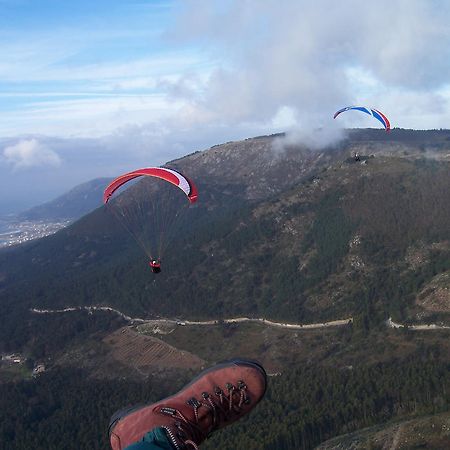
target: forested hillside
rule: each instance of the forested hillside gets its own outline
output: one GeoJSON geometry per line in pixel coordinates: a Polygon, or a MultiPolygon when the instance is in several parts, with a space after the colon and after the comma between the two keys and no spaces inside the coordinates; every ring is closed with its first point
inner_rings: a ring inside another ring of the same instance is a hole
{"type": "MultiPolygon", "coordinates": [[[[161,272],[156,276],[149,271],[147,257],[102,206],[55,235],[0,253],[0,351],[21,352],[32,361],[45,361],[50,371],[34,380],[18,382],[22,375],[0,374],[2,406],[0,434],[7,448],[29,448],[39,441],[42,448],[56,448],[63,435],[68,448],[108,448],[104,435],[109,415],[117,408],[144,398],[151,400],[171,392],[189,378],[200,361],[210,364],[237,355],[261,360],[272,373],[267,396],[251,418],[216,436],[206,448],[307,449],[335,436],[389,421],[449,411],[449,332],[447,328],[415,331],[407,325],[432,323],[444,327],[450,325],[450,132],[446,131],[361,130],[352,132],[337,146],[320,152],[291,146],[281,151],[275,144],[282,136],[263,137],[223,144],[167,164],[196,180],[200,199],[179,224],[161,272]],[[188,353],[196,364],[160,369],[147,362],[138,365],[134,358],[156,342],[157,349],[169,348],[188,353]],[[307,324],[346,319],[343,327],[299,330],[282,329],[261,324],[226,324],[222,319],[243,316],[290,323],[307,324]],[[65,313],[37,314],[32,309],[59,310],[79,306],[108,306],[134,318],[175,318],[173,328],[137,326],[132,320],[108,311],[78,310],[65,313]],[[211,326],[181,326],[187,320],[213,320],[211,326]],[[388,329],[388,317],[406,326],[399,329],[388,329]],[[164,389],[155,391],[154,384],[165,378],[164,389]]],[[[139,194],[139,182],[132,191],[139,194]]]]}
{"type": "MultiPolygon", "coordinates": [[[[192,168],[200,191],[199,205],[190,210],[165,259],[163,273],[155,279],[149,272],[144,255],[139,253],[138,247],[102,207],[55,235],[17,249],[1,252],[0,263],[3,314],[29,315],[28,308],[57,308],[79,305],[107,305],[129,314],[216,318],[244,315],[306,322],[337,319],[354,316],[367,326],[378,324],[390,316],[402,321],[420,318],[446,318],[450,309],[445,301],[431,308],[427,306],[427,285],[446,273],[449,267],[450,179],[447,147],[433,141],[424,151],[411,145],[406,138],[403,152],[391,143],[377,153],[366,154],[361,165],[348,157],[348,149],[330,150],[323,165],[320,157],[299,149],[296,155],[304,166],[305,175],[280,183],[273,181],[274,191],[247,198],[260,184],[232,174],[230,154],[234,155],[234,164],[248,157],[246,152],[252,141],[214,148],[173,164],[192,168]],[[229,167],[217,163],[222,151],[229,167]],[[214,178],[219,168],[225,171],[223,177],[214,178]],[[195,161],[201,158],[197,174],[194,170],[195,161]]],[[[265,172],[282,178],[287,164],[279,154],[273,165],[265,166],[265,172]]],[[[372,149],[383,143],[368,140],[363,145],[357,140],[346,143],[348,148],[372,149]]],[[[266,139],[256,140],[251,152],[266,150],[261,159],[268,160],[266,139]]],[[[3,341],[15,331],[3,329],[3,341]]],[[[255,170],[240,164],[240,171],[255,170]]]]}
{"type": "MultiPolygon", "coordinates": [[[[431,354],[422,354],[402,363],[379,364],[371,367],[339,368],[295,368],[271,379],[265,399],[248,418],[217,434],[204,445],[205,449],[264,449],[271,450],[310,449],[328,438],[392,419],[448,411],[450,399],[449,365],[436,360],[431,354]]],[[[22,450],[33,448],[60,449],[62,444],[66,449],[90,448],[106,450],[109,446],[106,432],[110,415],[117,409],[129,404],[156,400],[176,390],[188,377],[188,373],[176,381],[171,378],[140,383],[116,380],[85,380],[82,372],[65,370],[45,375],[33,382],[20,382],[12,390],[10,385],[0,385],[0,435],[2,439],[2,448],[22,450]]]]}

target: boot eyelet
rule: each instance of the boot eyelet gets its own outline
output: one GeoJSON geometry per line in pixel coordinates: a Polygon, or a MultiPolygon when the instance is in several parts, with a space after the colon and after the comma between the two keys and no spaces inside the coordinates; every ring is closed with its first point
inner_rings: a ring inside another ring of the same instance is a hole
{"type": "Polygon", "coordinates": [[[197,408],[201,405],[199,401],[195,398],[194,397],[190,399],[186,402],[186,403],[191,406],[195,408],[197,408]]]}

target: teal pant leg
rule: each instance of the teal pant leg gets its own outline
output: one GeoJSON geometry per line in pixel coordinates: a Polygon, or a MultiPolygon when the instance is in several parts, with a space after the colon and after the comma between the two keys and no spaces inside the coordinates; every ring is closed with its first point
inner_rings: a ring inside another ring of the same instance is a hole
{"type": "Polygon", "coordinates": [[[146,433],[142,440],[127,447],[123,450],[174,450],[173,446],[170,442],[164,429],[165,428],[157,428],[147,433],[146,433]]]}

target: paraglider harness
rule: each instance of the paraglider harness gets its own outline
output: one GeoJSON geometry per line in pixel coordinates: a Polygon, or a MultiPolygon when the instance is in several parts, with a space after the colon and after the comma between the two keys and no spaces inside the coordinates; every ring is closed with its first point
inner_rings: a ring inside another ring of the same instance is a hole
{"type": "Polygon", "coordinates": [[[152,272],[156,274],[161,272],[161,262],[158,260],[152,260],[149,262],[149,266],[151,267],[152,272]]]}

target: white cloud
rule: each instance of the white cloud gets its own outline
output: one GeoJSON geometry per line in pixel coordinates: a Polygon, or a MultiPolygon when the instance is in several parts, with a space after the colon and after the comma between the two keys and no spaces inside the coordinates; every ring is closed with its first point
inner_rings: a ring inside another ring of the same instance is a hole
{"type": "Polygon", "coordinates": [[[300,143],[307,148],[313,150],[318,150],[332,147],[341,141],[347,136],[344,130],[335,125],[324,128],[317,128],[310,130],[304,126],[304,128],[296,127],[288,131],[285,136],[276,139],[273,144],[273,149],[277,152],[293,145],[300,143]]]}
{"type": "MultiPolygon", "coordinates": [[[[181,41],[191,40],[200,43],[215,55],[222,55],[224,63],[200,86],[183,96],[191,122],[218,123],[231,128],[242,123],[279,123],[280,111],[290,111],[290,118],[295,117],[298,129],[292,133],[309,142],[308,132],[315,133],[316,128],[329,129],[332,136],[332,114],[342,106],[361,103],[378,108],[388,114],[394,126],[410,128],[433,128],[435,123],[450,123],[450,110],[448,100],[439,93],[450,81],[450,2],[442,0],[381,0],[372,4],[358,0],[317,0],[267,1],[251,0],[215,4],[206,0],[184,1],[183,13],[174,32],[181,41]],[[436,106],[433,111],[429,107],[433,102],[436,106]]],[[[344,122],[349,126],[361,124],[359,117],[349,115],[344,122]]],[[[187,93],[175,87],[171,90],[179,97],[187,93]]]]}
{"type": "Polygon", "coordinates": [[[0,133],[4,136],[18,134],[26,130],[27,134],[66,135],[81,137],[97,137],[112,133],[118,128],[129,125],[143,125],[144,123],[164,121],[167,117],[171,117],[180,105],[177,101],[169,101],[163,94],[148,95],[106,96],[72,99],[63,99],[40,101],[30,101],[19,110],[5,113],[0,111],[0,133]]]}
{"type": "MultiPolygon", "coordinates": [[[[372,118],[363,114],[348,114],[333,122],[333,113],[341,107],[350,104],[366,104],[385,112],[394,127],[417,128],[447,127],[450,122],[450,26],[450,2],[442,0],[381,0],[373,4],[356,0],[286,0],[281,3],[275,0],[231,0],[224,2],[205,0],[179,1],[182,11],[172,29],[166,32],[167,42],[149,42],[148,49],[144,44],[147,34],[140,29],[139,41],[126,41],[127,51],[97,59],[99,41],[111,44],[109,35],[99,36],[93,28],[87,34],[64,28],[43,32],[36,38],[29,33],[9,45],[10,39],[0,40],[0,48],[6,56],[0,63],[0,81],[6,82],[0,94],[4,101],[0,113],[0,135],[31,134],[85,137],[111,136],[106,140],[110,146],[115,139],[126,150],[132,164],[136,155],[148,154],[148,160],[164,161],[166,155],[175,156],[228,140],[289,130],[288,142],[298,140],[313,147],[328,145],[340,136],[337,127],[379,126],[372,118]],[[83,53],[89,45],[97,52],[83,53]],[[9,99],[15,101],[9,109],[5,105],[9,99]]],[[[119,29],[116,33],[133,33],[130,29],[119,29]]]]}
{"type": "Polygon", "coordinates": [[[0,136],[26,135],[26,139],[5,139],[0,155],[0,181],[6,186],[21,175],[26,182],[39,171],[42,186],[59,176],[66,186],[98,176],[111,175],[143,165],[160,164],[172,158],[222,142],[283,131],[289,131],[281,146],[299,142],[312,148],[328,147],[341,138],[341,127],[379,126],[377,121],[365,114],[350,113],[333,120],[333,112],[348,104],[364,104],[379,109],[389,117],[393,127],[416,128],[448,128],[450,120],[450,2],[446,0],[381,0],[372,3],[359,0],[224,0],[175,0],[179,6],[177,19],[170,30],[162,31],[173,18],[172,2],[159,1],[158,15],[147,12],[147,2],[124,6],[123,14],[99,27],[98,16],[74,23],[63,14],[56,27],[9,29],[0,31],[0,98],[0,136]],[[40,170],[11,174],[11,169],[40,166],[40,170]],[[138,19],[126,20],[125,11],[139,11],[138,19]],[[44,139],[43,135],[70,137],[66,139],[44,139]],[[61,156],[65,163],[58,172],[51,168],[61,163],[61,156]]]}
{"type": "Polygon", "coordinates": [[[21,169],[26,169],[41,166],[59,166],[61,163],[61,159],[57,153],[50,148],[42,144],[36,139],[31,139],[27,140],[20,140],[17,144],[6,147],[3,151],[3,158],[5,162],[16,170],[21,169]]]}

